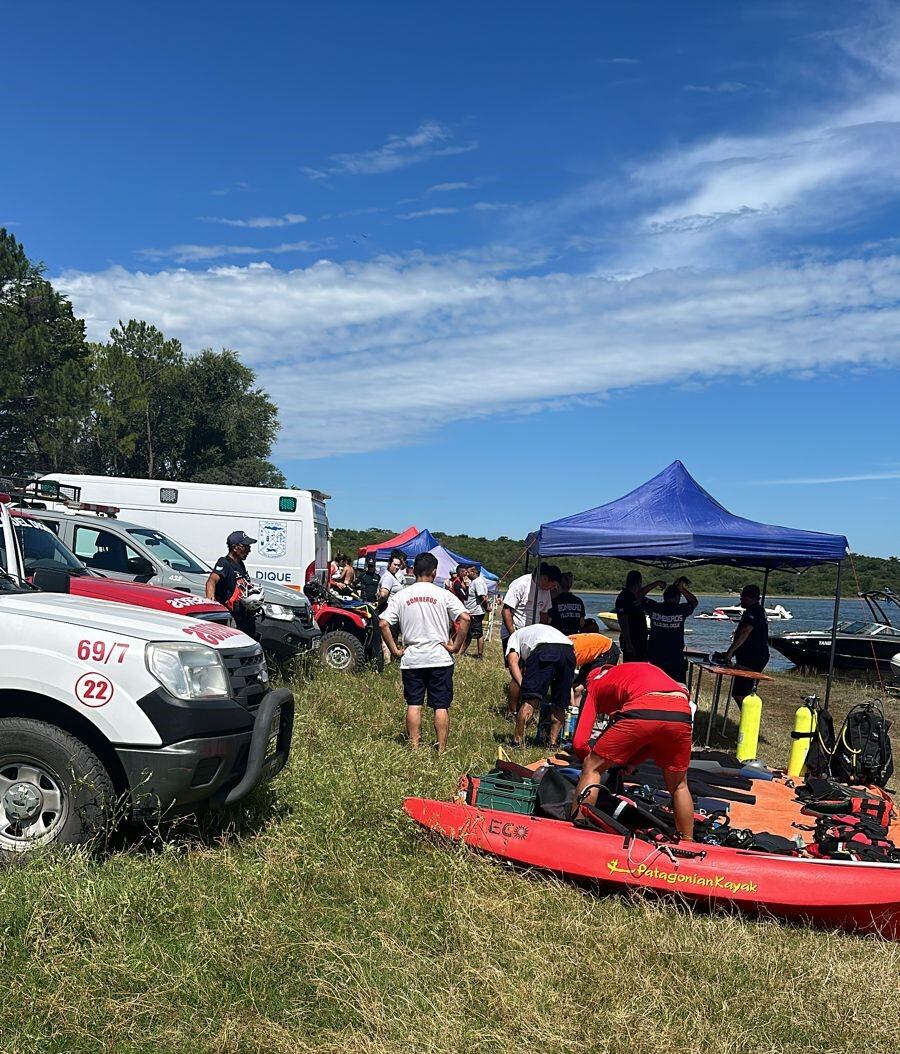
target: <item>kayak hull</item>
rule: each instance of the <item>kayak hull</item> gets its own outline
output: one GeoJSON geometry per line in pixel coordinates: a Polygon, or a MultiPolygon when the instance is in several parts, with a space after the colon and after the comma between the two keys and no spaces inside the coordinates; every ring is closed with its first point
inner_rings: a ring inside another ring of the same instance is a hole
{"type": "Polygon", "coordinates": [[[663,894],[675,894],[693,903],[732,908],[750,914],[805,922],[900,940],[900,865],[806,859],[684,842],[674,847],[674,854],[650,843],[581,828],[560,821],[473,807],[463,803],[409,797],[404,803],[405,812],[423,827],[518,865],[543,869],[568,878],[595,881],[609,886],[648,890],[663,894]]]}

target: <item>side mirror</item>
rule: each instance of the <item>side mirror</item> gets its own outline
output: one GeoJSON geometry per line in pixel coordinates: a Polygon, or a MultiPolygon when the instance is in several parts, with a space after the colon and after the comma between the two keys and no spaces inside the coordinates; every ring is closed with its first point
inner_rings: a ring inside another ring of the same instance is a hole
{"type": "Polygon", "coordinates": [[[141,556],[136,556],[127,560],[128,572],[138,577],[145,578],[152,577],[155,573],[155,567],[149,560],[141,556]]]}
{"type": "Polygon", "coordinates": [[[31,583],[38,589],[45,592],[69,594],[71,577],[67,570],[39,567],[34,572],[31,583]]]}

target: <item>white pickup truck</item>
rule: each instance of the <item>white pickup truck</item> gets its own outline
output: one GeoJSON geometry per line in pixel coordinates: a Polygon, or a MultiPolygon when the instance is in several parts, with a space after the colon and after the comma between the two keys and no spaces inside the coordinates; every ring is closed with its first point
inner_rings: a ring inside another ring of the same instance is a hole
{"type": "MultiPolygon", "coordinates": [[[[66,593],[66,575],[55,580],[60,592],[41,592],[13,573],[0,571],[0,858],[50,844],[86,844],[107,827],[113,816],[157,815],[203,803],[225,805],[237,802],[285,767],[290,749],[294,704],[289,689],[271,690],[260,645],[230,626],[66,593]]],[[[0,502],[0,539],[7,569],[23,564],[7,507],[0,502]]]]}

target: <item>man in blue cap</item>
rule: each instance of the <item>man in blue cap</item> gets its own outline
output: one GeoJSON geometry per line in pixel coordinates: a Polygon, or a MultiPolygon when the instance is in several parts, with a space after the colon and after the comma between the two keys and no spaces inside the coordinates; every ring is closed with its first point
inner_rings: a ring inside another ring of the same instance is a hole
{"type": "Polygon", "coordinates": [[[239,530],[229,534],[227,538],[228,554],[218,559],[206,583],[206,598],[222,603],[231,613],[236,627],[252,638],[256,638],[256,620],[254,611],[245,603],[253,584],[244,562],[256,540],[239,530]]]}

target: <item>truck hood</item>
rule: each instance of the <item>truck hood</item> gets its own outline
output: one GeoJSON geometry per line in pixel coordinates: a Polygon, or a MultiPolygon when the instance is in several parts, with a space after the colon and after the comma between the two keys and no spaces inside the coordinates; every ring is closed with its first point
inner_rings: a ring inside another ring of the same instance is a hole
{"type": "Polygon", "coordinates": [[[65,594],[33,592],[17,594],[0,594],[0,617],[10,613],[28,617],[48,620],[99,632],[150,641],[173,640],[199,641],[215,647],[244,647],[255,643],[249,637],[230,627],[156,610],[65,594]]]}
{"type": "Polygon", "coordinates": [[[224,607],[218,603],[189,593],[160,586],[89,576],[73,576],[70,581],[70,595],[109,601],[187,616],[198,616],[225,612],[224,607]]]}

